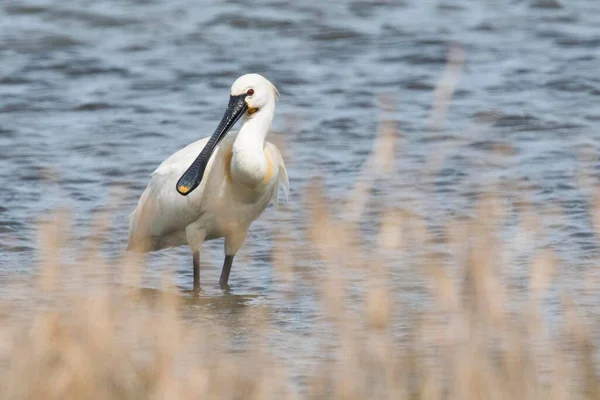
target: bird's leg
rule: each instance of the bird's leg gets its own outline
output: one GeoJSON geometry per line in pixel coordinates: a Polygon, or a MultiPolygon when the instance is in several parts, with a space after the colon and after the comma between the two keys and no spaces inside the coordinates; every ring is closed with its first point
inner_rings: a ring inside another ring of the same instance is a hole
{"type": "Polygon", "coordinates": [[[198,221],[194,222],[185,227],[186,238],[193,256],[193,287],[194,291],[199,291],[200,287],[200,252],[201,246],[205,238],[205,233],[198,224],[198,221]]]}
{"type": "Polygon", "coordinates": [[[219,283],[220,288],[224,290],[228,288],[228,281],[232,264],[234,256],[235,255],[225,255],[224,263],[223,266],[219,283]]]}
{"type": "Polygon", "coordinates": [[[224,261],[221,275],[219,283],[221,289],[228,289],[228,281],[233,260],[235,255],[242,245],[246,237],[246,230],[239,230],[234,233],[229,235],[225,237],[224,246],[224,250],[225,257],[224,261]]]}
{"type": "Polygon", "coordinates": [[[199,291],[200,287],[200,258],[199,251],[195,251],[193,254],[193,290],[195,291],[199,291]]]}

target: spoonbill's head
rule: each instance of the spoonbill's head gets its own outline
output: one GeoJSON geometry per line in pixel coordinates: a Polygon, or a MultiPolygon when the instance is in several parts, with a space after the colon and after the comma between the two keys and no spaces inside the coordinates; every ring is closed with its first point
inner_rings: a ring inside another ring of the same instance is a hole
{"type": "Polygon", "coordinates": [[[216,147],[225,136],[242,116],[250,117],[255,113],[266,107],[273,109],[278,97],[278,91],[272,83],[262,76],[258,74],[247,74],[238,78],[233,84],[231,88],[229,103],[221,120],[216,130],[207,143],[197,158],[181,177],[177,183],[176,189],[181,195],[185,196],[192,192],[200,183],[209,160],[216,147]]]}
{"type": "Polygon", "coordinates": [[[231,97],[237,97],[244,100],[248,114],[252,114],[258,111],[262,108],[268,105],[274,105],[278,98],[279,93],[273,84],[269,80],[258,74],[246,74],[237,79],[233,84],[231,88],[231,97]]]}

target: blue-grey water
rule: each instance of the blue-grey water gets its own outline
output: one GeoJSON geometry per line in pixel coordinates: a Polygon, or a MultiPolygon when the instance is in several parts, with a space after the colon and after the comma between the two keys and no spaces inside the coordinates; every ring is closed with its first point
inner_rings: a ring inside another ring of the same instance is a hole
{"type": "MultiPolygon", "coordinates": [[[[271,209],[255,223],[230,277],[233,299],[219,302],[220,291],[216,287],[222,261],[222,242],[205,243],[201,271],[204,289],[224,315],[235,315],[235,306],[269,305],[281,329],[280,346],[310,346],[310,341],[300,339],[310,328],[314,313],[310,287],[294,298],[279,295],[283,284],[274,278],[271,249],[274,235],[284,233],[294,240],[296,249],[306,248],[301,230],[307,222],[305,190],[312,176],[320,175],[335,205],[349,194],[367,158],[382,118],[394,121],[403,134],[396,150],[395,175],[375,188],[368,209],[396,205],[436,220],[466,212],[479,189],[491,183],[499,186],[507,202],[524,194],[539,212],[545,233],[533,246],[553,248],[564,264],[555,277],[558,286],[585,304],[585,297],[577,297],[586,276],[594,273],[597,248],[591,216],[592,196],[598,181],[598,147],[600,143],[600,2],[587,0],[387,1],[231,1],[153,0],[58,1],[2,0],[0,7],[0,281],[30,280],[38,263],[37,223],[58,207],[65,207],[72,215],[73,247],[90,235],[90,221],[106,210],[115,212],[103,251],[106,258],[117,258],[126,246],[128,213],[132,211],[153,170],[172,153],[191,142],[211,134],[223,112],[232,82],[243,73],[258,72],[274,82],[281,94],[273,127],[284,146],[292,190],[290,200],[281,210],[271,209]],[[448,52],[453,43],[464,49],[465,63],[457,82],[443,132],[430,129],[429,119],[436,86],[445,71],[448,52]],[[425,191],[420,173],[432,157],[442,155],[432,191],[425,191]],[[383,113],[381,98],[392,100],[393,110],[383,113]]],[[[175,272],[178,286],[191,287],[191,257],[186,247],[153,254],[148,258],[147,285],[153,288],[165,268],[175,272]]],[[[407,306],[419,308],[420,281],[398,272],[395,285],[407,306]]],[[[365,237],[374,237],[377,226],[366,218],[365,237]]],[[[304,270],[323,266],[306,264],[304,270]]]]}

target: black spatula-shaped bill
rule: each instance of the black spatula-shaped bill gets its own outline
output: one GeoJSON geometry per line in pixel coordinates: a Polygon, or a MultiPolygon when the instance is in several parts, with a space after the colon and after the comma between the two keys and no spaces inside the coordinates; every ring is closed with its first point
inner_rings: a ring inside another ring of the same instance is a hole
{"type": "Polygon", "coordinates": [[[198,156],[186,171],[180,178],[177,183],[176,188],[179,193],[184,196],[189,194],[198,187],[202,180],[209,160],[217,146],[227,133],[247,110],[247,106],[245,100],[246,94],[235,96],[230,96],[229,103],[221,121],[213,135],[210,138],[198,156]]]}

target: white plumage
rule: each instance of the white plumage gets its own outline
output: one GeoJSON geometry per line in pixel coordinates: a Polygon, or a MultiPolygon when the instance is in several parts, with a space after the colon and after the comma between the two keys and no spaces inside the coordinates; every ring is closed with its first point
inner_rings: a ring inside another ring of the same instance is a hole
{"type": "MultiPolygon", "coordinates": [[[[202,241],[225,237],[225,255],[232,259],[243,243],[251,223],[261,215],[270,203],[278,204],[280,185],[288,198],[289,188],[288,176],[281,154],[275,145],[264,140],[270,129],[278,93],[269,81],[257,74],[248,74],[238,79],[231,88],[231,101],[245,102],[243,113],[243,123],[239,131],[225,132],[222,138],[207,159],[204,173],[198,186],[184,196],[176,189],[180,179],[209,142],[209,137],[192,143],[170,156],[151,174],[149,183],[131,216],[128,249],[143,252],[188,244],[194,255],[194,286],[199,287],[196,281],[197,257],[202,241]]],[[[225,278],[222,273],[221,286],[227,287],[228,269],[225,278]]]]}

